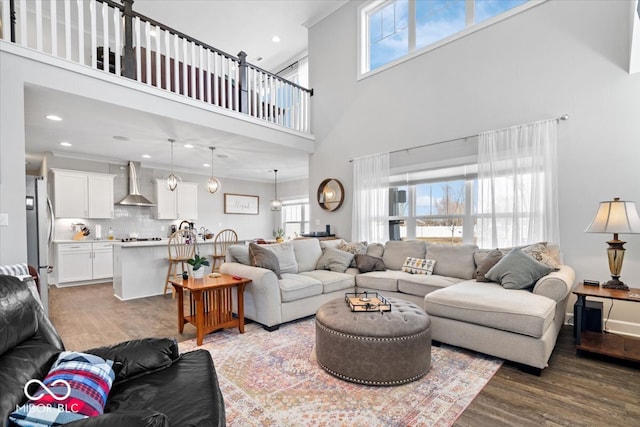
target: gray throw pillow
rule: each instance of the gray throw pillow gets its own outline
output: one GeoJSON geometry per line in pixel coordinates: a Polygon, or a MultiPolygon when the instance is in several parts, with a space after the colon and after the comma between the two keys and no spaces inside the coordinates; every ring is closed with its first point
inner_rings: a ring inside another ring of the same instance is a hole
{"type": "Polygon", "coordinates": [[[329,270],[344,273],[349,266],[355,254],[329,247],[323,250],[323,254],[316,265],[316,270],[329,270]]]}
{"type": "Polygon", "coordinates": [[[356,254],[354,258],[357,267],[360,273],[364,273],[372,271],[385,271],[386,269],[382,258],[377,257],[365,254],[356,254]]]}
{"type": "Polygon", "coordinates": [[[488,271],[501,260],[503,256],[501,251],[498,249],[494,249],[485,255],[483,259],[478,264],[475,273],[475,277],[478,282],[490,282],[485,276],[488,271]]]}
{"type": "Polygon", "coordinates": [[[273,271],[280,280],[281,276],[278,259],[276,255],[273,251],[264,248],[259,245],[250,242],[249,248],[249,252],[251,260],[251,264],[256,267],[266,268],[273,271]]]}
{"type": "Polygon", "coordinates": [[[515,248],[505,256],[485,274],[486,278],[500,284],[506,289],[525,289],[533,286],[542,277],[554,271],[554,269],[539,262],[524,253],[519,248],[515,248]]]}

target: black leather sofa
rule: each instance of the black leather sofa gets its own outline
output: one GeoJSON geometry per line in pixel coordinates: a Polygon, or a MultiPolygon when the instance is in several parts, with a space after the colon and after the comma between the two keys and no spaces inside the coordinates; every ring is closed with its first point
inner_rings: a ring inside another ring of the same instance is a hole
{"type": "MultiPolygon", "coordinates": [[[[196,350],[179,355],[177,342],[172,339],[147,338],[84,351],[114,361],[115,380],[108,396],[104,414],[67,424],[71,426],[225,426],[225,413],[223,397],[219,387],[216,372],[210,354],[204,350],[196,350]]],[[[10,426],[8,419],[9,414],[28,400],[24,392],[24,385],[31,379],[43,379],[64,347],[62,341],[40,305],[24,283],[14,277],[0,275],[0,426],[10,426]]]]}

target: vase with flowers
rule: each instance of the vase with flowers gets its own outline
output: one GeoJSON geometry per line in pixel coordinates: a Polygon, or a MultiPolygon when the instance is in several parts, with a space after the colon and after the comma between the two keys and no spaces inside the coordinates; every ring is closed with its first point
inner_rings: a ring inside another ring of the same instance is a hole
{"type": "Polygon", "coordinates": [[[284,241],[284,230],[281,228],[277,228],[273,230],[272,234],[276,239],[276,241],[280,243],[284,241]]]}

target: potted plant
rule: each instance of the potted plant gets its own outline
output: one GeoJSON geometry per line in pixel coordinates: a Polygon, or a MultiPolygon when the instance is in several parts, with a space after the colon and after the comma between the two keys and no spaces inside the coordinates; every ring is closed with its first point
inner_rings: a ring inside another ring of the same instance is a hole
{"type": "Polygon", "coordinates": [[[189,259],[187,262],[192,268],[192,274],[194,278],[204,278],[204,270],[203,266],[210,266],[210,263],[207,257],[200,257],[200,255],[196,253],[194,257],[189,259]]]}
{"type": "Polygon", "coordinates": [[[273,237],[275,237],[277,242],[283,242],[284,240],[284,230],[281,228],[276,228],[278,229],[274,229],[272,233],[273,237]]]}

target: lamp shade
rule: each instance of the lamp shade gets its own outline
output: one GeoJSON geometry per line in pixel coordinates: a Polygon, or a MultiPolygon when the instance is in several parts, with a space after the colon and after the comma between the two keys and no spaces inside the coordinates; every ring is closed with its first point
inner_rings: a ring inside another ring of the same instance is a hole
{"type": "Polygon", "coordinates": [[[594,218],[585,231],[589,233],[635,234],[640,232],[640,219],[634,202],[630,201],[622,201],[615,197],[613,201],[605,201],[601,202],[594,218]]]}

